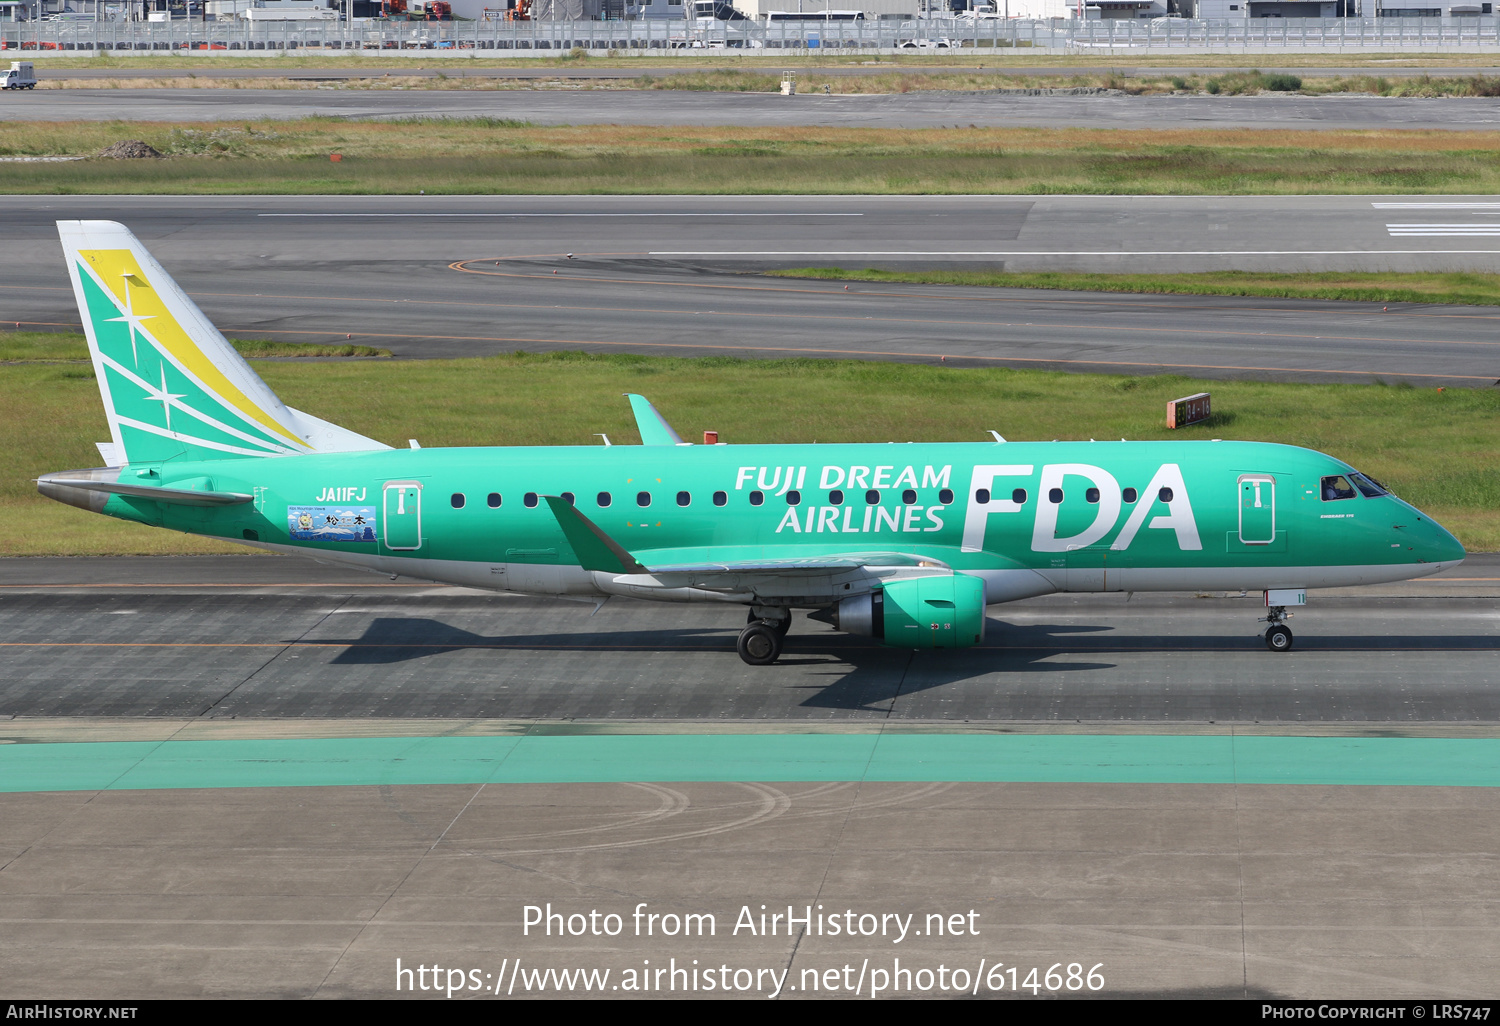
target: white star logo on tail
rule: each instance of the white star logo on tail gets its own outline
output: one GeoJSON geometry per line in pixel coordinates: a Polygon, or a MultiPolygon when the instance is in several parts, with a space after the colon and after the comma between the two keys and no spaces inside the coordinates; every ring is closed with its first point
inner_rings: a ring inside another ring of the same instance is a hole
{"type": "Polygon", "coordinates": [[[165,364],[161,368],[161,386],[159,390],[147,384],[148,401],[162,402],[163,406],[166,428],[171,432],[170,411],[176,400],[184,398],[186,394],[172,394],[168,392],[165,377],[165,364]]]}
{"type": "Polygon", "coordinates": [[[138,366],[138,358],[136,336],[138,330],[144,334],[143,320],[154,319],[155,315],[138,315],[133,312],[130,290],[131,271],[124,274],[125,282],[125,307],[123,316],[105,319],[110,322],[125,322],[129,327],[134,365],[138,366]]]}

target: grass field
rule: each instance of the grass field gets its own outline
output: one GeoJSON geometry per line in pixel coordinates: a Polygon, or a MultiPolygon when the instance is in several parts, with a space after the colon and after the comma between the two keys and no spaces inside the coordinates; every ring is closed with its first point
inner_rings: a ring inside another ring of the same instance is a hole
{"type": "Polygon", "coordinates": [[[1047,194],[1251,194],[1500,193],[1500,132],[1380,131],[1001,129],[885,129],[590,126],[541,127],[493,119],[359,122],[311,119],[250,123],[6,123],[0,156],[89,155],[120,139],[139,138],[168,155],[168,159],[87,160],[59,163],[0,163],[0,193],[53,194],[631,194],[1047,194]]]}
{"type": "Polygon", "coordinates": [[[1053,272],[1020,273],[862,270],[834,268],[803,268],[765,272],[780,277],[1108,292],[1247,296],[1397,303],[1477,305],[1500,305],[1500,275],[1479,273],[1364,273],[1342,272],[1272,273],[1229,271],[1166,275],[1053,272]]]}
{"type": "MultiPolygon", "coordinates": [[[[1500,389],[1478,390],[1198,381],[1180,377],[1131,378],[1001,369],[960,369],[889,363],[654,358],[564,353],[446,361],[273,361],[256,364],[259,372],[287,403],[372,437],[399,444],[414,436],[425,446],[554,444],[597,445],[596,431],[623,443],[637,438],[623,391],[646,393],[688,439],[713,428],[729,443],[984,440],[991,428],[1011,439],[1222,438],[1269,440],[1308,446],[1348,459],[1436,517],[1474,550],[1500,550],[1500,389]],[[1214,421],[1172,433],[1163,427],[1166,401],[1202,389],[1214,393],[1214,421]]],[[[94,442],[109,437],[92,373],[88,366],[26,363],[0,367],[0,426],[8,440],[0,461],[0,555],[174,553],[244,550],[95,516],[41,498],[31,482],[39,473],[97,465],[94,442]]]]}
{"type": "MultiPolygon", "coordinates": [[[[930,91],[981,91],[1036,89],[1104,89],[1132,95],[1189,94],[1240,95],[1279,92],[1305,95],[1358,94],[1406,97],[1491,97],[1500,95],[1500,76],[1443,72],[1413,76],[1369,74],[1301,76],[1287,72],[1264,73],[1257,69],[1197,73],[1187,70],[1164,74],[1084,69],[1042,77],[973,66],[963,69],[913,67],[855,73],[812,66],[798,69],[800,92],[841,94],[888,94],[930,91]]],[[[339,90],[441,90],[492,91],[549,89],[588,90],[662,90],[776,93],[781,87],[782,71],[744,68],[646,73],[611,77],[580,77],[562,69],[553,77],[495,77],[441,69],[425,75],[377,70],[338,80],[290,76],[241,78],[200,77],[196,74],[133,76],[127,67],[117,77],[45,78],[40,89],[140,89],[147,88],[339,90]]]]}

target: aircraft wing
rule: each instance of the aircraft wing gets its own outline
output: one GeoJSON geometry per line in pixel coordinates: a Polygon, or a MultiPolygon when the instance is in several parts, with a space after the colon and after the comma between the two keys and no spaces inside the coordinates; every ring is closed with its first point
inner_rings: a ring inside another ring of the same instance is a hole
{"type": "Polygon", "coordinates": [[[674,446],[687,444],[665,419],[644,396],[632,393],[626,393],[644,446],[674,446]]]}
{"type": "Polygon", "coordinates": [[[949,573],[952,568],[939,560],[902,552],[870,551],[823,556],[645,565],[573,506],[559,496],[544,497],[585,570],[615,575],[615,583],[637,589],[644,596],[666,589],[695,588],[753,596],[798,595],[833,595],[836,581],[841,589],[858,582],[863,590],[880,577],[889,575],[891,570],[927,570],[934,574],[949,573]]]}
{"type": "Polygon", "coordinates": [[[928,567],[946,569],[948,565],[930,558],[896,552],[864,552],[821,557],[803,557],[783,559],[656,565],[649,566],[648,572],[654,575],[671,574],[701,575],[718,573],[731,574],[825,574],[871,566],[892,567],[928,567]]]}

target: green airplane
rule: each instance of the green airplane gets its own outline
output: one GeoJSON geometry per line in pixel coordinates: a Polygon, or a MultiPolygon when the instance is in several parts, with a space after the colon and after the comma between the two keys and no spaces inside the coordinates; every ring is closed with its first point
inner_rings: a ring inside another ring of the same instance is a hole
{"type": "Polygon", "coordinates": [[[100,221],[61,221],[60,235],[112,435],[98,446],[105,467],[46,474],[37,481],[42,495],[112,517],[385,573],[485,589],[543,595],[741,604],[749,609],[737,652],[750,665],[776,661],[796,608],[840,630],[906,648],[960,648],[983,640],[986,606],[1060,592],[1242,590],[1266,593],[1265,642],[1273,652],[1292,648],[1287,607],[1305,604],[1306,589],[1401,581],[1440,572],[1465,558],[1460,543],[1440,525],[1340,459],[1290,445],[1230,441],[1136,442],[963,443],[808,445],[698,445],[685,442],[641,395],[630,395],[642,445],[394,449],[283,404],[124,225],[100,221]]]}

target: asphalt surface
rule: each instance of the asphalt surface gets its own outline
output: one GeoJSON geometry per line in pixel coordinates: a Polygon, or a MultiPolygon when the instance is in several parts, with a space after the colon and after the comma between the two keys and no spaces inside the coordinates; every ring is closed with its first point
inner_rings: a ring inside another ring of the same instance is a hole
{"type": "Polygon", "coordinates": [[[1500,98],[1401,98],[1354,95],[1327,96],[1029,96],[999,93],[925,92],[879,95],[764,94],[673,91],[382,90],[378,91],[147,88],[35,90],[8,97],[0,109],[0,121],[208,121],[323,116],[362,119],[429,117],[487,117],[525,120],[539,124],[613,124],[925,128],[977,126],[1089,127],[1119,129],[1241,128],[1345,130],[1399,129],[1494,130],[1500,127],[1500,98]]]}
{"type": "MultiPolygon", "coordinates": [[[[33,998],[393,997],[397,966],[452,969],[473,970],[484,987],[536,970],[610,969],[614,987],[627,969],[744,970],[739,984],[750,988],[756,970],[790,971],[782,997],[870,995],[871,970],[926,970],[894,997],[955,997],[952,973],[1004,965],[1004,998],[1013,996],[1009,975],[1098,969],[1102,997],[1489,999],[1500,958],[1493,921],[1500,907],[1493,871],[1500,792],[1490,788],[1289,787],[1197,785],[709,784],[512,785],[87,792],[2,795],[0,965],[8,990],[33,998]],[[812,932],[732,933],[742,907],[758,918],[760,910],[910,916],[925,935],[930,914],[962,916],[963,936],[833,937],[812,932]],[[524,905],[555,912],[622,916],[621,937],[523,932],[524,905]],[[714,937],[633,936],[632,913],[644,902],[644,914],[714,914],[714,937]],[[947,994],[930,979],[943,965],[947,994]]],[[[650,997],[718,997],[670,987],[666,971],[650,997]]],[[[538,996],[523,980],[491,1000],[538,996]]]]}
{"type": "Polygon", "coordinates": [[[1056,596],[991,608],[985,644],[949,653],[889,649],[797,616],[781,661],[772,668],[749,668],[733,652],[744,614],[740,606],[675,606],[615,599],[594,614],[592,603],[481,593],[381,577],[280,557],[0,560],[0,640],[7,672],[0,679],[0,716],[612,719],[676,721],[984,721],[1385,723],[1393,725],[1500,723],[1500,693],[1492,673],[1500,643],[1500,556],[1479,555],[1443,576],[1393,587],[1316,592],[1292,623],[1298,640],[1291,654],[1271,654],[1259,638],[1260,596],[1056,596]]]}
{"type": "MultiPolygon", "coordinates": [[[[1500,961],[1493,924],[1500,902],[1493,871],[1499,789],[1479,787],[1290,786],[1201,784],[707,783],[703,782],[120,790],[0,794],[0,978],[30,998],[391,997],[397,965],[472,970],[495,993],[558,996],[558,984],[499,986],[506,972],[610,970],[610,987],[646,966],[789,971],[784,999],[845,993],[862,969],[1004,966],[1099,969],[1104,997],[1485,999],[1500,961]],[[888,938],[731,932],[743,908],[914,915],[924,934],[893,945],[888,938]],[[713,936],[564,936],[525,929],[526,905],[561,912],[713,914],[713,936]],[[927,916],[972,913],[975,932],[934,936],[927,916]]],[[[1256,600],[1218,596],[1056,597],[992,608],[986,646],[951,654],[876,649],[799,618],[777,667],[749,669],[731,651],[738,611],[613,601],[591,618],[591,606],[435,587],[275,556],[0,560],[0,743],[28,745],[45,760],[49,743],[379,737],[903,730],[1484,738],[1500,729],[1494,667],[1500,604],[1500,555],[1479,554],[1435,579],[1310,596],[1292,653],[1272,655],[1253,637],[1256,600]]],[[[659,996],[700,996],[666,980],[659,996]]]]}
{"type": "Polygon", "coordinates": [[[1407,380],[1434,385],[1490,386],[1500,377],[1492,309],[1212,297],[1127,295],[783,280],[748,273],[780,265],[1160,271],[1213,269],[1500,269],[1500,208],[1487,198],[1321,197],[416,197],[14,197],[0,214],[0,325],[77,331],[79,322],[57,242],[56,219],[116,218],[130,226],[219,326],[231,335],[314,342],[353,340],[385,347],[402,357],[441,357],[561,349],[682,355],[811,356],[1315,381],[1407,380]]]}

